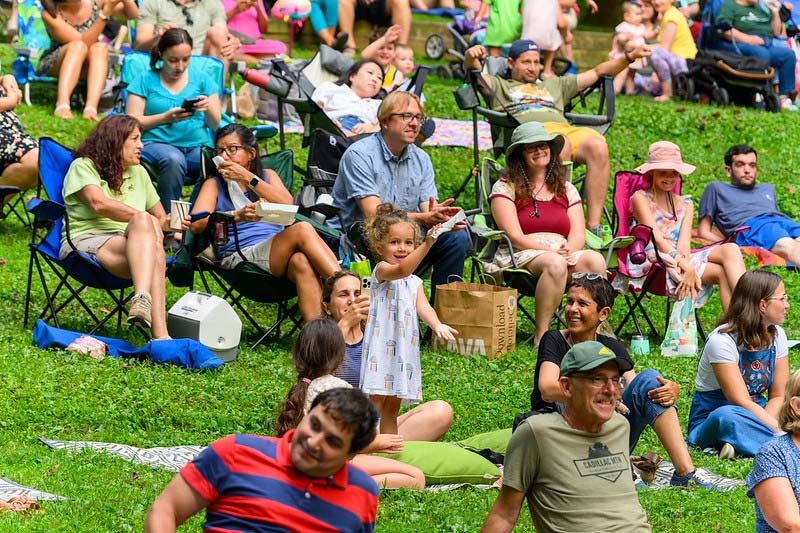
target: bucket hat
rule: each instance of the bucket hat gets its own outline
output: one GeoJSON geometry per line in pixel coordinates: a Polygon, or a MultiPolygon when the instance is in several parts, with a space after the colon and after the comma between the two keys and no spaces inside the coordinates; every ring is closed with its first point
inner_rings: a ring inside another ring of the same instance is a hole
{"type": "Polygon", "coordinates": [[[683,175],[690,175],[696,168],[696,167],[682,161],[680,148],[674,143],[667,141],[658,141],[650,145],[646,162],[635,169],[638,173],[645,174],[652,170],[674,170],[683,175]]]}
{"type": "Polygon", "coordinates": [[[525,145],[540,142],[547,142],[551,145],[551,150],[560,153],[564,145],[564,138],[559,134],[548,134],[540,122],[528,122],[519,126],[513,131],[510,144],[506,149],[506,158],[517,148],[525,145]]]}

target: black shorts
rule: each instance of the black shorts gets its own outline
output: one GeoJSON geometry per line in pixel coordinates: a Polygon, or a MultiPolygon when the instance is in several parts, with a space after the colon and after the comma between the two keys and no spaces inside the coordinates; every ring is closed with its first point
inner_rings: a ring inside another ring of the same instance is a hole
{"type": "Polygon", "coordinates": [[[387,12],[386,5],[386,0],[374,0],[368,4],[361,0],[356,1],[355,14],[355,20],[365,20],[376,26],[390,26],[391,18],[387,12]]]}

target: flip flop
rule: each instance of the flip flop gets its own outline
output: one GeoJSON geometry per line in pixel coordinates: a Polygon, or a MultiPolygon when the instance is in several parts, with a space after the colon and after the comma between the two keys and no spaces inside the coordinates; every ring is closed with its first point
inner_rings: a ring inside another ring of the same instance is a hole
{"type": "Polygon", "coordinates": [[[349,37],[348,33],[341,32],[336,36],[331,45],[331,48],[341,52],[344,51],[349,37]]]}

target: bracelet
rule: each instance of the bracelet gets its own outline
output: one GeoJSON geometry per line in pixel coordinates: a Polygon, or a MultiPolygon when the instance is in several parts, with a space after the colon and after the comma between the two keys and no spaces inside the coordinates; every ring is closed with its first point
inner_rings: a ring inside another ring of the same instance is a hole
{"type": "Polygon", "coordinates": [[[100,20],[107,21],[109,20],[109,16],[107,16],[101,11],[98,12],[98,17],[100,20]]]}
{"type": "Polygon", "coordinates": [[[669,255],[674,258],[682,254],[676,249],[675,249],[671,251],[670,250],[669,255]]]}

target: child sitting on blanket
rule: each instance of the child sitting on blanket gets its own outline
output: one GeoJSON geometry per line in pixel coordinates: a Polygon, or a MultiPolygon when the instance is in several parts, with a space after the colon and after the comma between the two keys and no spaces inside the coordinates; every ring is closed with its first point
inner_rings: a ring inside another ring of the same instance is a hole
{"type": "MultiPolygon", "coordinates": [[[[350,384],[332,374],[345,358],[345,341],[337,323],[327,318],[321,318],[308,321],[296,339],[292,352],[292,361],[298,376],[281,406],[278,421],[277,433],[279,437],[297,426],[309,410],[316,396],[325,391],[334,388],[351,388],[350,384]]],[[[403,436],[396,434],[379,434],[372,443],[353,458],[352,463],[368,473],[381,488],[409,488],[421,490],[425,487],[425,477],[421,470],[413,466],[388,458],[366,455],[366,453],[399,453],[403,447],[403,436]]]]}

